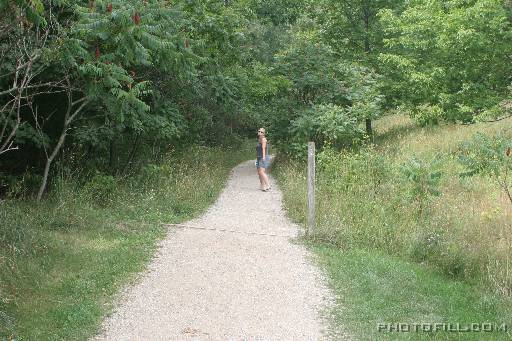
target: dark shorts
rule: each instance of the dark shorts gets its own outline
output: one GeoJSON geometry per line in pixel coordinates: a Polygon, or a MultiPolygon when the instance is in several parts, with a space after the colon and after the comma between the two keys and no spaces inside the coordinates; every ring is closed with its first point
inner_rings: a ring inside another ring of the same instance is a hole
{"type": "Polygon", "coordinates": [[[257,169],[262,168],[267,169],[269,166],[270,162],[270,158],[268,157],[264,160],[261,158],[257,158],[256,163],[256,167],[257,169]]]}

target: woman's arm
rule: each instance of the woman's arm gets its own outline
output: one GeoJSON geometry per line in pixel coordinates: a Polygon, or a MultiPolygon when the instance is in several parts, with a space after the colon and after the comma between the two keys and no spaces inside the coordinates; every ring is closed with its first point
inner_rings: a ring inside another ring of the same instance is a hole
{"type": "Polygon", "coordinates": [[[267,142],[266,138],[263,138],[262,141],[262,159],[265,160],[266,160],[266,146],[267,142]]]}

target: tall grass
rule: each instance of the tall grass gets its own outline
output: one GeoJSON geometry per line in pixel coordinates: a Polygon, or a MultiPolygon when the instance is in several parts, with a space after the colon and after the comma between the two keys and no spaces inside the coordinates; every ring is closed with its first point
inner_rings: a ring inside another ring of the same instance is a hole
{"type": "MultiPolygon", "coordinates": [[[[378,249],[390,254],[413,260],[439,270],[448,276],[489,287],[505,296],[512,295],[512,206],[492,178],[479,176],[464,178],[459,176],[462,169],[457,160],[459,143],[468,140],[479,130],[491,135],[501,132],[512,138],[511,120],[496,123],[478,124],[467,126],[453,125],[419,128],[403,116],[390,116],[376,123],[377,136],[376,145],[353,152],[338,152],[326,149],[317,155],[317,223],[316,238],[335,244],[342,248],[378,249]],[[435,173],[434,162],[440,173],[439,182],[428,185],[436,189],[419,191],[418,186],[427,187],[426,181],[411,182],[403,171],[414,157],[422,162],[426,180],[435,173]]],[[[299,222],[304,222],[306,209],[305,166],[289,160],[280,159],[274,170],[285,192],[285,202],[291,216],[299,222]]]]}
{"type": "Polygon", "coordinates": [[[168,230],[161,224],[179,222],[200,214],[214,201],[226,182],[230,169],[240,162],[252,157],[253,149],[247,144],[235,148],[195,147],[169,155],[160,163],[147,165],[137,174],[125,179],[98,174],[83,183],[71,178],[61,177],[56,181],[48,198],[41,202],[25,199],[0,200],[0,338],[23,340],[87,340],[99,326],[102,318],[112,307],[113,298],[120,288],[134,279],[134,274],[142,270],[154,251],[158,240],[165,236],[168,230]]]}

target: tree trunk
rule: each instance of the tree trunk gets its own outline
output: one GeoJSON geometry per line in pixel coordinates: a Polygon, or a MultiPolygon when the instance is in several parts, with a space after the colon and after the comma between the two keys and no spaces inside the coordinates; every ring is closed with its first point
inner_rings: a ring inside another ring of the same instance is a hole
{"type": "Polygon", "coordinates": [[[68,129],[70,125],[87,103],[86,96],[74,102],[72,98],[71,86],[68,79],[67,81],[69,86],[68,91],[68,107],[64,119],[63,128],[60,137],[51,154],[47,158],[44,171],[43,176],[36,200],[40,201],[45,190],[47,185],[49,172],[52,163],[55,158],[58,154],[64,144],[68,129]],[[78,107],[72,114],[73,106],[80,103],[82,104],[78,107]]]}
{"type": "Polygon", "coordinates": [[[141,133],[140,133],[136,135],[136,138],[133,144],[127,160],[123,168],[122,174],[126,174],[127,171],[129,166],[130,166],[133,161],[134,157],[136,153],[137,147],[138,149],[141,133]]]}
{"type": "MultiPolygon", "coordinates": [[[[371,12],[368,1],[364,1],[363,6],[363,18],[365,34],[364,35],[364,52],[367,56],[371,53],[371,48],[369,39],[370,29],[370,22],[371,12]]],[[[372,143],[373,141],[373,135],[372,122],[370,118],[366,118],[365,121],[366,128],[366,132],[372,143]]]]}
{"type": "Polygon", "coordinates": [[[367,134],[370,138],[373,143],[373,137],[372,120],[368,118],[366,119],[365,120],[366,128],[366,132],[367,134]]]}
{"type": "Polygon", "coordinates": [[[115,160],[114,162],[115,156],[115,144],[114,140],[111,140],[109,147],[109,166],[111,174],[115,174],[115,164],[114,166],[115,160]]]}
{"type": "Polygon", "coordinates": [[[65,140],[65,138],[67,134],[67,125],[65,124],[58,142],[54,148],[51,154],[47,159],[45,166],[43,177],[38,193],[37,198],[38,201],[41,200],[43,194],[46,188],[50,168],[53,161],[57,155],[61,148],[65,140]]]}

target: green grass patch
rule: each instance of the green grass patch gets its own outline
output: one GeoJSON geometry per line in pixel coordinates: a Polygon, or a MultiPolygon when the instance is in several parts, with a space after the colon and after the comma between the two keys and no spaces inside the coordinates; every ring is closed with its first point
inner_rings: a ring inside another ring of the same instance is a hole
{"type": "Polygon", "coordinates": [[[376,251],[344,250],[323,243],[305,243],[318,257],[319,263],[328,276],[329,282],[337,297],[337,304],[332,313],[332,331],[342,329],[357,340],[508,340],[512,337],[512,312],[509,301],[500,296],[484,292],[464,282],[451,280],[439,273],[431,271],[420,265],[376,251]],[[418,326],[418,332],[396,332],[385,324],[391,324],[396,330],[399,322],[403,331],[408,324],[413,331],[415,324],[429,324],[440,323],[451,324],[452,331],[459,324],[460,328],[471,328],[471,324],[489,323],[499,329],[505,323],[508,327],[508,331],[480,332],[429,331],[428,327],[418,326]]]}
{"type": "Polygon", "coordinates": [[[252,144],[235,148],[194,147],[168,157],[160,163],[147,165],[139,173],[124,179],[98,174],[82,185],[71,179],[60,178],[56,181],[50,196],[41,202],[14,199],[0,201],[0,339],[33,340],[86,340],[99,329],[103,317],[113,309],[116,295],[123,286],[130,284],[145,267],[155,250],[157,242],[168,233],[164,223],[178,223],[201,214],[212,204],[226,184],[230,170],[240,162],[251,158],[253,154],[252,144]]]}

